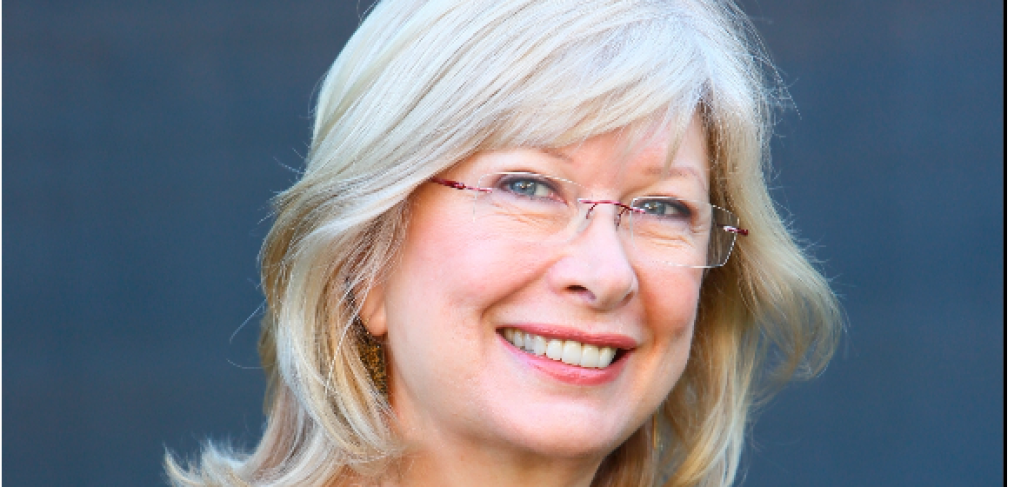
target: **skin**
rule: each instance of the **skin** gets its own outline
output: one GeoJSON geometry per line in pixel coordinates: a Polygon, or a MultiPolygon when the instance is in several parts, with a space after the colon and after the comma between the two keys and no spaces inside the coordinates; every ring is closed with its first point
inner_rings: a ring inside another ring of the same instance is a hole
{"type": "MultiPolygon", "coordinates": [[[[416,192],[403,248],[387,279],[367,293],[362,313],[369,332],[385,340],[389,362],[390,399],[409,450],[404,462],[383,483],[402,486],[529,485],[588,486],[602,460],[648,419],[683,373],[689,353],[702,276],[701,269],[657,266],[639,259],[612,224],[618,207],[602,205],[568,241],[552,245],[525,243],[491,235],[471,216],[472,193],[426,183],[416,192]],[[612,379],[597,385],[570,384],[529,365],[497,332],[501,327],[533,322],[562,332],[621,335],[636,342],[612,379]]],[[[473,183],[480,175],[498,171],[529,171],[565,178],[588,188],[598,198],[628,201],[635,196],[669,194],[707,201],[707,150],[700,120],[695,117],[681,143],[671,172],[661,177],[668,141],[662,136],[643,141],[633,153],[624,153],[628,140],[616,132],[590,138],[581,144],[550,151],[530,149],[480,153],[439,176],[473,183]]]]}

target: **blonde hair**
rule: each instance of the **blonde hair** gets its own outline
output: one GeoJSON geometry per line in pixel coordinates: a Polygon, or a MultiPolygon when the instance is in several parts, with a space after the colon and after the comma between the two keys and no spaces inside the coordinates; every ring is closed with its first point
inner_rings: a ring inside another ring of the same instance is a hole
{"type": "Polygon", "coordinates": [[[726,265],[706,273],[688,366],[674,389],[648,422],[602,463],[594,486],[729,486],[734,480],[749,412],[775,386],[796,375],[814,375],[824,367],[834,348],[840,323],[835,295],[794,241],[776,211],[766,189],[765,172],[773,109],[783,94],[749,21],[733,2],[725,0],[610,0],[590,1],[482,0],[385,0],[376,5],[331,67],[320,89],[307,168],[299,181],[275,200],[276,220],[262,251],[262,280],[268,306],[259,347],[268,381],[265,407],[268,420],[263,439],[250,455],[208,444],[198,465],[183,469],[167,454],[167,472],[175,485],[340,485],[379,476],[397,459],[402,447],[390,427],[391,411],[359,356],[363,338],[356,327],[358,298],[383,276],[401,241],[412,190],[434,175],[477,152],[525,146],[560,147],[618,129],[641,131],[664,126],[681,135],[696,113],[703,120],[711,157],[710,186],[712,202],[736,212],[751,236],[742,239],[726,265]]]}

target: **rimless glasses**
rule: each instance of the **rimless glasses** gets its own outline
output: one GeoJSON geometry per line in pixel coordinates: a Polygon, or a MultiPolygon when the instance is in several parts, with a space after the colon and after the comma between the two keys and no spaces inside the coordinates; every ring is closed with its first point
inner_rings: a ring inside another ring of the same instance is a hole
{"type": "Polygon", "coordinates": [[[667,196],[646,196],[633,198],[629,203],[591,198],[590,192],[581,185],[564,179],[525,172],[499,172],[481,176],[474,186],[443,178],[432,178],[430,182],[473,193],[473,216],[475,223],[482,223],[486,230],[502,237],[521,241],[553,243],[565,241],[575,234],[599,206],[617,206],[614,223],[638,256],[662,265],[702,268],[718,267],[726,263],[738,235],[747,236],[749,231],[738,226],[738,217],[726,210],[708,203],[667,196]]]}

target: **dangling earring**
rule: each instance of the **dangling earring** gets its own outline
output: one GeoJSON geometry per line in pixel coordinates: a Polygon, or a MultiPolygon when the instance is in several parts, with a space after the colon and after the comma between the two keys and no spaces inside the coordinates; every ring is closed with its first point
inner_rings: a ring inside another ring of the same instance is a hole
{"type": "Polygon", "coordinates": [[[653,454],[657,455],[661,449],[661,444],[659,436],[658,427],[658,416],[659,412],[657,411],[652,414],[651,425],[651,442],[653,454]]]}
{"type": "Polygon", "coordinates": [[[386,362],[386,356],[384,351],[382,342],[372,335],[366,328],[360,317],[356,317],[356,326],[359,335],[358,348],[360,358],[367,370],[377,391],[382,395],[386,397],[388,393],[387,383],[386,362]]]}

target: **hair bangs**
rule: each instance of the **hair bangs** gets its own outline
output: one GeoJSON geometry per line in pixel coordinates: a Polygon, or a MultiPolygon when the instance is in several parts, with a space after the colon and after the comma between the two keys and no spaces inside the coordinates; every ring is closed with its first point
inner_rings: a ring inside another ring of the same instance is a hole
{"type": "Polygon", "coordinates": [[[666,128],[672,143],[669,160],[674,156],[681,137],[702,100],[707,84],[703,63],[694,43],[676,36],[660,36],[659,31],[691,28],[678,20],[674,23],[671,18],[640,19],[618,26],[613,22],[609,29],[578,39],[566,39],[546,57],[522,72],[502,74],[518,78],[508,91],[512,93],[485,128],[485,137],[477,150],[498,150],[516,147],[563,147],[601,134],[623,129],[633,145],[645,140],[666,128]],[[674,59],[668,63],[658,63],[659,58],[674,59]],[[670,40],[665,43],[657,42],[660,38],[670,40]]]}

